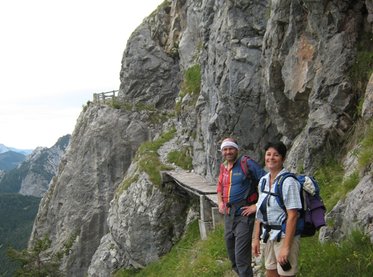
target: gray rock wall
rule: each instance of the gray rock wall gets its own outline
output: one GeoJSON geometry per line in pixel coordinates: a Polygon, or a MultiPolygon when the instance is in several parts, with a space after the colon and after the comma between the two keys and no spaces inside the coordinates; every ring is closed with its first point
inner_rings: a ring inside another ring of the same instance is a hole
{"type": "Polygon", "coordinates": [[[20,173],[25,172],[21,182],[21,187],[19,193],[25,195],[31,195],[37,197],[42,197],[44,193],[48,190],[50,182],[53,176],[57,174],[59,164],[68,146],[70,139],[70,135],[66,135],[58,140],[57,143],[50,148],[38,148],[33,151],[25,162],[23,162],[19,169],[20,173]]]}
{"type": "Polygon", "coordinates": [[[172,247],[185,231],[188,212],[192,202],[190,198],[183,194],[173,185],[165,185],[161,187],[157,187],[152,184],[144,174],[141,174],[138,180],[134,183],[112,203],[108,220],[108,224],[110,228],[110,233],[105,236],[94,256],[88,271],[91,276],[110,276],[107,274],[121,267],[136,268],[141,268],[152,262],[156,261],[163,255],[169,252],[172,247]],[[115,261],[109,267],[107,265],[107,261],[115,261]]]}
{"type": "Polygon", "coordinates": [[[263,37],[265,33],[268,10],[268,1],[203,1],[202,39],[204,47],[200,58],[202,67],[202,87],[196,110],[197,114],[197,132],[196,139],[193,143],[194,147],[194,167],[197,172],[212,179],[216,178],[220,156],[218,151],[220,141],[226,136],[233,135],[239,140],[242,150],[257,159],[261,157],[260,153],[263,141],[266,136],[266,128],[270,128],[270,122],[266,123],[266,115],[261,85],[261,52],[263,37]]]}
{"type": "Polygon", "coordinates": [[[168,50],[165,40],[170,35],[169,16],[165,9],[161,9],[157,14],[144,21],[133,33],[130,40],[127,43],[126,49],[123,54],[122,65],[120,76],[121,83],[119,92],[119,96],[122,101],[130,103],[137,103],[141,102],[149,105],[153,105],[158,108],[168,108],[173,106],[175,102],[174,100],[178,92],[177,88],[180,81],[179,72],[179,65],[175,59],[170,53],[166,52],[168,50]],[[165,22],[156,22],[162,18],[165,22]]]}
{"type": "Polygon", "coordinates": [[[18,166],[9,171],[0,172],[0,186],[3,191],[10,191],[19,193],[23,195],[29,195],[37,197],[42,197],[44,193],[48,190],[51,179],[57,174],[59,162],[67,149],[71,135],[65,135],[57,140],[57,141],[51,148],[43,147],[38,147],[29,154],[26,159],[24,159],[18,163],[18,166]]]}
{"type": "Polygon", "coordinates": [[[138,146],[143,142],[149,139],[148,134],[148,128],[135,113],[130,115],[126,112],[103,106],[90,105],[81,115],[71,139],[70,146],[60,165],[57,177],[53,179],[50,189],[43,198],[35,221],[30,243],[47,235],[52,241],[51,251],[55,253],[64,250],[64,244],[72,240],[74,241],[63,260],[63,268],[68,276],[84,276],[92,257],[102,237],[109,231],[106,223],[110,202],[113,198],[114,192],[117,186],[122,180],[125,173],[138,146]]]}
{"type": "Polygon", "coordinates": [[[336,2],[330,1],[326,4],[315,1],[275,1],[272,6],[272,16],[268,25],[263,53],[265,62],[265,77],[266,105],[270,117],[282,138],[291,148],[288,158],[288,165],[292,170],[302,168],[307,172],[312,172],[315,168],[333,149],[343,142],[345,134],[351,127],[353,123],[351,119],[356,103],[356,97],[351,87],[349,72],[356,54],[356,43],[358,32],[362,26],[362,16],[360,11],[363,1],[340,1],[336,2]]]}
{"type": "MultiPolygon", "coordinates": [[[[356,122],[355,109],[359,97],[365,97],[362,116],[370,121],[372,108],[370,83],[364,96],[353,90],[349,72],[355,60],[359,32],[371,26],[371,6],[369,1],[308,1],[288,0],[278,1],[248,0],[175,0],[165,2],[134,31],[123,54],[119,100],[126,107],[119,111],[108,106],[91,105],[81,115],[72,137],[71,145],[48,192],[43,198],[34,227],[31,243],[45,234],[49,235],[53,243],[50,251],[59,252],[70,238],[73,242],[61,266],[69,276],[108,276],[118,267],[142,267],[166,253],[183,233],[192,204],[191,198],[167,186],[155,187],[133,159],[138,148],[143,142],[154,139],[174,125],[177,130],[172,149],[191,147],[194,171],[215,182],[221,156],[218,151],[220,142],[225,136],[237,136],[243,151],[262,163],[264,143],[274,139],[282,139],[290,149],[287,164],[288,169],[312,173],[326,157],[343,153],[337,148],[345,142],[347,133],[356,122]],[[196,63],[201,65],[201,90],[195,103],[192,95],[179,96],[185,71],[196,63]],[[136,175],[126,190],[116,192],[116,188],[136,175]],[[154,120],[159,114],[169,118],[165,121],[154,120]],[[180,113],[174,113],[176,102],[180,103],[180,113]]],[[[337,239],[347,232],[351,221],[364,226],[371,232],[369,211],[351,203],[358,200],[360,190],[370,195],[371,171],[366,169],[357,188],[348,196],[349,202],[342,202],[330,216],[340,218],[349,208],[352,212],[342,221],[339,229],[328,231],[329,236],[337,239]]],[[[364,207],[370,207],[372,198],[364,197],[364,207]]],[[[357,163],[352,161],[348,167],[355,168],[357,163]]]]}
{"type": "MultiPolygon", "coordinates": [[[[373,243],[373,173],[373,164],[370,164],[365,168],[361,170],[358,163],[358,158],[356,154],[361,146],[356,144],[344,159],[345,178],[348,178],[353,172],[359,172],[359,176],[360,180],[356,187],[350,192],[349,192],[345,198],[340,200],[327,215],[327,222],[333,222],[322,229],[319,236],[322,241],[332,240],[337,241],[342,239],[355,230],[360,230],[369,236],[372,243],[373,243]]],[[[361,117],[365,120],[371,122],[372,118],[373,105],[372,101],[373,89],[372,84],[373,74],[372,74],[366,88],[361,117]]]]}

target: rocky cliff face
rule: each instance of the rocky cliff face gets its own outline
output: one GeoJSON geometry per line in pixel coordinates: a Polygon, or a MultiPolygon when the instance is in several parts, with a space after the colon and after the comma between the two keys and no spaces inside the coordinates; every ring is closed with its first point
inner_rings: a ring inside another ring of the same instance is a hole
{"type": "Polygon", "coordinates": [[[42,199],[31,237],[33,239],[47,234],[53,242],[53,253],[64,250],[70,253],[63,265],[67,270],[67,276],[83,276],[86,271],[94,252],[99,244],[100,240],[108,231],[108,227],[106,223],[110,202],[113,198],[115,189],[122,180],[123,176],[131,162],[134,152],[143,141],[148,140],[148,127],[143,124],[140,118],[128,113],[102,106],[90,106],[80,116],[70,143],[69,150],[60,163],[57,178],[53,179],[49,190],[42,199]],[[70,245],[67,250],[65,245],[70,245]]]}
{"type": "MultiPolygon", "coordinates": [[[[320,238],[323,240],[339,240],[351,232],[351,230],[357,229],[362,230],[371,238],[371,242],[373,243],[373,214],[372,216],[373,203],[372,199],[373,193],[372,184],[373,186],[373,168],[371,163],[359,172],[360,181],[354,189],[348,193],[346,197],[340,200],[337,204],[327,216],[327,219],[334,223],[321,231],[320,238]]],[[[369,82],[367,85],[362,112],[362,118],[367,121],[371,120],[373,108],[372,104],[373,86],[373,75],[371,75],[369,82]]],[[[347,177],[353,173],[359,166],[357,158],[355,154],[360,145],[356,145],[344,158],[344,166],[347,177]]]]}
{"type": "Polygon", "coordinates": [[[25,195],[31,195],[37,197],[42,197],[44,193],[48,190],[50,181],[51,181],[52,177],[56,175],[59,163],[67,148],[69,144],[70,139],[71,135],[67,135],[58,139],[58,141],[50,148],[38,148],[33,151],[28,158],[20,167],[20,171],[25,174],[21,182],[21,187],[19,193],[25,195]]]}
{"type": "MultiPolygon", "coordinates": [[[[166,253],[181,235],[194,209],[192,199],[165,185],[154,184],[144,168],[153,166],[153,161],[144,162],[137,155],[139,147],[143,142],[156,140],[173,125],[177,132],[166,149],[187,148],[192,154],[194,171],[214,181],[216,177],[220,157],[217,146],[223,137],[229,135],[237,137],[244,151],[260,161],[264,144],[271,139],[282,139],[290,149],[287,167],[292,170],[312,173],[325,158],[332,155],[341,158],[339,149],[358,119],[357,104],[362,102],[364,120],[369,121],[372,115],[372,89],[361,90],[350,75],[358,59],[358,47],[366,34],[372,37],[372,1],[301,1],[295,0],[273,1],[232,0],[226,1],[202,0],[175,0],[165,2],[137,28],[128,42],[122,61],[121,82],[117,103],[110,105],[91,104],[83,111],[73,134],[70,147],[48,192],[42,200],[30,243],[47,234],[52,240],[51,253],[63,252],[62,269],[70,276],[107,276],[118,267],[142,267],[166,253]],[[192,68],[201,76],[200,86],[189,88],[188,74],[192,68]]],[[[356,203],[360,191],[364,191],[364,207],[372,206],[371,170],[367,169],[361,172],[360,184],[336,210],[333,217],[342,216],[340,229],[327,230],[328,236],[338,239],[349,230],[349,219],[371,231],[371,216],[357,205],[350,209],[350,203],[356,203]],[[348,208],[350,213],[349,217],[342,217],[348,208]]]]}

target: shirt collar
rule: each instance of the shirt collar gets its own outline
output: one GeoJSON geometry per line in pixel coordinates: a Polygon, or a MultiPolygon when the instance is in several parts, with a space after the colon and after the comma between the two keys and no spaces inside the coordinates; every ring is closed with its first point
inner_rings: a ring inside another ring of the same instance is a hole
{"type": "Polygon", "coordinates": [[[283,168],[277,175],[275,179],[276,182],[280,176],[284,173],[288,171],[284,168],[283,168]]]}

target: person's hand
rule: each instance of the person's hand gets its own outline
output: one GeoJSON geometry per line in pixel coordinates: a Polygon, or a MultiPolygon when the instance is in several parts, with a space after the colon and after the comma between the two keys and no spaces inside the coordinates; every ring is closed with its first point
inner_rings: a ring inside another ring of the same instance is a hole
{"type": "Polygon", "coordinates": [[[224,214],[225,214],[225,206],[223,202],[222,202],[220,203],[219,204],[219,213],[224,214]]]}
{"type": "Polygon", "coordinates": [[[252,241],[252,254],[256,257],[257,257],[261,254],[260,249],[260,242],[259,238],[253,238],[252,241]]]}
{"type": "Polygon", "coordinates": [[[288,247],[284,246],[282,246],[279,252],[279,254],[277,258],[277,262],[281,264],[285,264],[288,260],[289,252],[290,254],[290,249],[288,247]]]}
{"type": "Polygon", "coordinates": [[[241,207],[241,215],[246,216],[248,216],[254,213],[256,213],[256,205],[254,204],[255,205],[245,206],[241,207]]]}

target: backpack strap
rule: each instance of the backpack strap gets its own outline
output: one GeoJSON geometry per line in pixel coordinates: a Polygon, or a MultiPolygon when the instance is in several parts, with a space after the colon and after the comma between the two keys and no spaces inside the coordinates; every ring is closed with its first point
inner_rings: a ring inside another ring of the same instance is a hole
{"type": "Polygon", "coordinates": [[[286,178],[291,177],[296,179],[297,180],[298,180],[296,175],[292,173],[288,172],[282,173],[279,177],[278,181],[276,182],[275,189],[276,200],[280,207],[286,212],[286,208],[284,204],[283,195],[283,183],[286,178]]]}
{"type": "Polygon", "coordinates": [[[240,158],[240,162],[241,168],[244,174],[247,178],[251,178],[251,174],[248,167],[247,162],[250,158],[249,156],[245,155],[244,155],[240,158]]]}
{"type": "MultiPolygon", "coordinates": [[[[266,179],[263,178],[260,187],[261,192],[267,194],[266,198],[263,200],[262,205],[258,208],[262,211],[264,221],[267,221],[267,213],[265,201],[266,203],[269,196],[275,196],[276,201],[278,204],[284,211],[286,214],[286,208],[284,204],[282,187],[283,189],[283,183],[286,178],[291,177],[295,178],[297,181],[297,177],[294,173],[287,172],[280,175],[278,180],[275,184],[274,193],[270,191],[265,191],[266,179]]],[[[263,224],[264,230],[265,230],[263,236],[263,242],[267,241],[269,237],[269,232],[272,230],[281,230],[285,233],[286,224],[286,220],[281,224],[283,225],[271,225],[263,224]]],[[[281,232],[280,232],[277,237],[277,241],[280,241],[281,237],[281,232]]]]}
{"type": "Polygon", "coordinates": [[[267,179],[263,178],[260,185],[260,192],[264,192],[264,189],[266,184],[266,180],[267,179]]]}
{"type": "Polygon", "coordinates": [[[243,172],[245,176],[248,180],[250,185],[247,190],[244,196],[244,199],[246,199],[248,204],[250,205],[256,203],[258,199],[258,191],[257,187],[258,185],[252,177],[251,171],[250,171],[247,163],[250,158],[249,156],[245,155],[243,155],[240,159],[240,165],[243,172]]]}
{"type": "MultiPolygon", "coordinates": [[[[268,191],[265,190],[266,180],[264,177],[262,180],[261,178],[260,188],[260,192],[263,193],[267,194],[261,204],[259,208],[262,214],[264,222],[268,222],[267,205],[268,197],[273,196],[278,197],[278,195],[268,190],[268,191]]],[[[269,234],[271,230],[281,230],[283,226],[279,225],[270,225],[265,223],[261,223],[261,227],[263,227],[264,231],[262,235],[263,242],[266,243],[269,237],[269,234]]],[[[279,241],[281,237],[281,233],[278,234],[277,240],[279,241]]]]}
{"type": "MultiPolygon", "coordinates": [[[[277,183],[278,190],[276,187],[276,189],[278,193],[278,200],[277,200],[281,208],[287,213],[283,198],[283,189],[282,191],[284,181],[287,177],[291,177],[298,181],[301,184],[300,191],[299,190],[302,206],[302,207],[305,205],[304,196],[304,191],[301,183],[296,175],[292,173],[288,172],[286,172],[280,176],[280,178],[277,183]]],[[[297,221],[295,235],[299,235],[302,233],[304,226],[304,208],[299,209],[298,211],[299,213],[299,217],[297,221]]],[[[286,218],[285,220],[282,225],[283,225],[283,232],[285,232],[286,226],[286,218]]]]}

